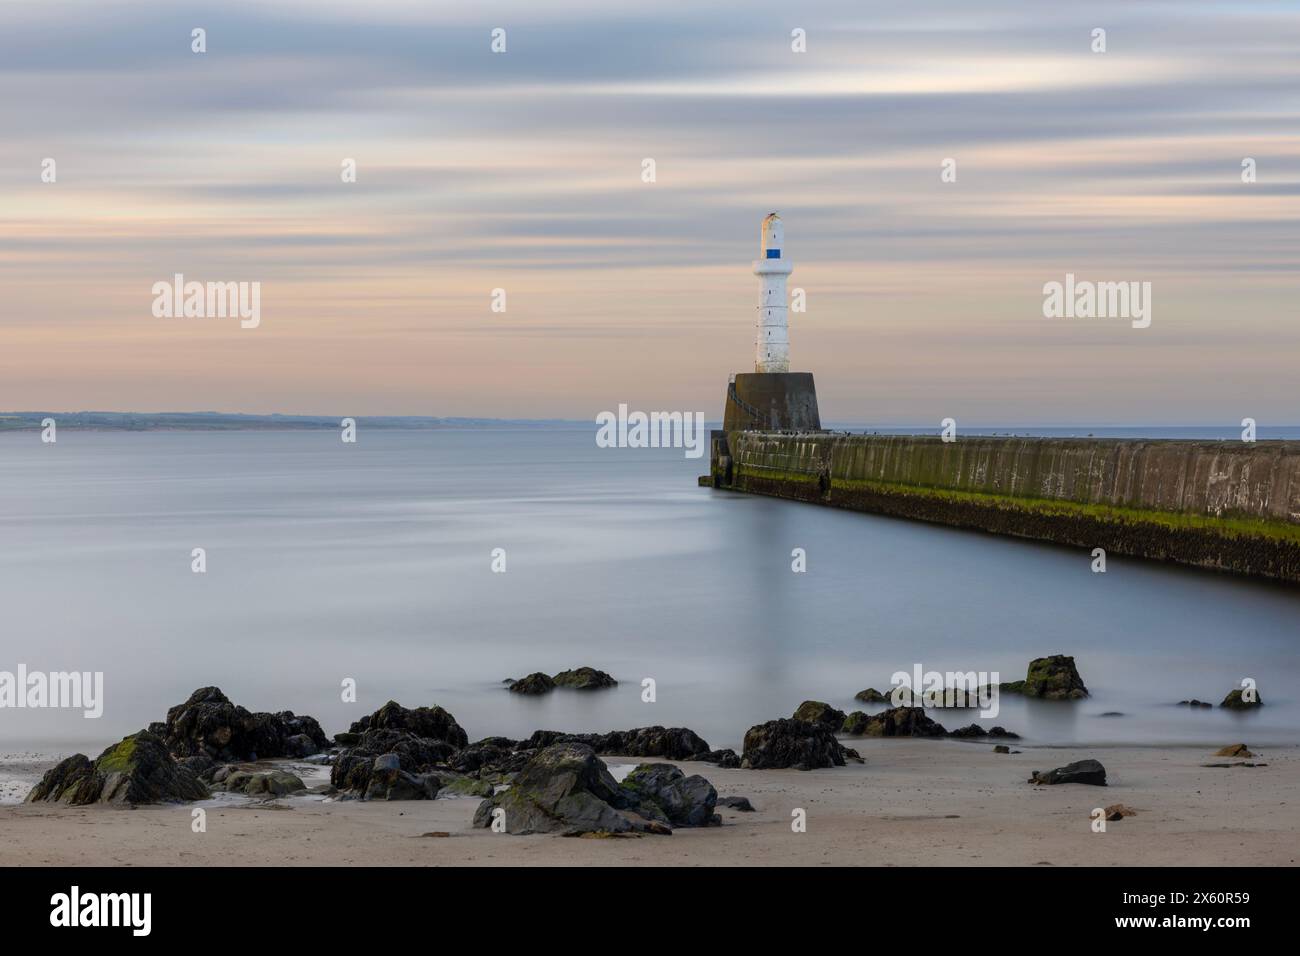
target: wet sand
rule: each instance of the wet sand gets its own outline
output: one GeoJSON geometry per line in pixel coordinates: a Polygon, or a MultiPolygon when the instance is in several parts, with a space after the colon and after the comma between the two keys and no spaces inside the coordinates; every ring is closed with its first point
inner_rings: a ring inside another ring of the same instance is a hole
{"type": "MultiPolygon", "coordinates": [[[[0,807],[0,865],[628,865],[1091,865],[1294,865],[1300,856],[1300,748],[1255,747],[1257,767],[1202,767],[1207,763],[1235,763],[1204,747],[1019,748],[1022,754],[996,755],[990,746],[952,741],[854,739],[866,763],[809,772],[730,770],[695,762],[679,763],[685,772],[705,775],[722,795],[748,796],[758,812],[721,811],[724,826],[657,836],[590,838],[496,834],[470,828],[478,798],[399,802],[323,801],[318,797],[295,797],[264,803],[226,797],[205,802],[207,833],[193,833],[191,805],[75,808],[46,804],[0,807]],[[1108,770],[1109,786],[1062,785],[1038,788],[1025,783],[1031,772],[1089,757],[1101,760],[1108,770]],[[1122,802],[1138,812],[1093,833],[1091,810],[1122,802]],[[807,831],[791,832],[792,810],[806,810],[807,831]]],[[[603,757],[609,765],[640,763],[636,758],[603,757]]]]}

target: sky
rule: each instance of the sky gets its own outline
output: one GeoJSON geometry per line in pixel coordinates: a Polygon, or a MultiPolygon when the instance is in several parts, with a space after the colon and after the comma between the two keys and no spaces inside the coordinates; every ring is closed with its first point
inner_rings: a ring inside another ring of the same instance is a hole
{"type": "Polygon", "coordinates": [[[791,368],[815,373],[823,420],[882,423],[1093,424],[1296,423],[1299,368],[1300,4],[1289,2],[853,2],[462,3],[319,0],[81,2],[0,0],[0,409],[159,411],[588,418],[619,405],[720,415],[728,374],[752,370],[758,279],[751,274],[762,216],[779,210],[806,312],[791,314],[791,368]],[[260,282],[261,325],[243,329],[237,319],[155,317],[152,286],[179,273],[191,281],[260,282]],[[1044,318],[1044,285],[1073,273],[1079,280],[1151,282],[1151,326],[1114,318],[1044,318]],[[194,28],[206,30],[206,53],[191,51],[194,28]],[[493,312],[493,289],[505,289],[506,311],[493,312]],[[505,30],[505,53],[491,50],[495,28],[505,30]],[[1243,159],[1255,160],[1255,182],[1243,182],[1243,159]],[[45,159],[55,159],[55,182],[42,181],[45,159]],[[346,159],[356,160],[356,182],[340,175],[346,159]]]}

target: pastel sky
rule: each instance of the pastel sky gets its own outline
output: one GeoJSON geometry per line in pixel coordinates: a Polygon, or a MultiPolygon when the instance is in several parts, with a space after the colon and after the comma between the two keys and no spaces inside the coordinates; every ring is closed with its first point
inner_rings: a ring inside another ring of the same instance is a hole
{"type": "Polygon", "coordinates": [[[752,370],[757,280],[750,272],[762,216],[779,209],[808,312],[791,316],[792,368],[816,373],[824,420],[886,423],[1069,424],[1296,423],[1300,390],[1300,5],[1289,2],[769,2],[417,2],[318,0],[82,2],[0,2],[0,410],[175,410],[589,418],[617,405],[720,413],[728,373],[752,370]],[[1122,320],[1044,319],[1042,286],[1070,272],[1085,280],[1152,282],[1154,320],[1146,330],[1122,320]],[[262,283],[262,326],[247,331],[235,320],[154,318],[150,287],[172,277],[262,283]],[[207,30],[207,53],[191,53],[192,28],[207,30]],[[507,290],[507,313],[489,310],[493,288],[507,290]],[[494,27],[506,29],[507,53],[490,52],[494,27]],[[57,183],[40,181],[44,158],[57,160],[57,183]],[[358,182],[341,182],[343,159],[357,160],[358,182]],[[806,30],[807,53],[791,52],[792,29],[806,30]],[[1244,157],[1257,161],[1257,182],[1242,183],[1244,157]],[[944,159],[956,159],[957,182],[940,181],[944,159]],[[655,159],[657,181],[641,182],[644,158],[655,159]],[[1106,29],[1106,53],[1091,51],[1096,27],[1106,29]]]}

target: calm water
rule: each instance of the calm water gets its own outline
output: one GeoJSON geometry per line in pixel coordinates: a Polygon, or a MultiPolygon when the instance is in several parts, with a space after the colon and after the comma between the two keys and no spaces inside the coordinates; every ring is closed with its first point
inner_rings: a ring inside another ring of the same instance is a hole
{"type": "MultiPolygon", "coordinates": [[[[695,487],[705,463],[671,450],[598,450],[590,428],[402,432],[370,430],[347,446],[332,432],[130,433],[60,432],[57,445],[42,445],[34,432],[0,436],[0,670],[102,670],[106,681],[105,714],[96,722],[62,710],[0,710],[0,749],[101,745],[146,725],[201,685],[214,684],[251,709],[289,709],[316,715],[331,734],[391,698],[409,706],[437,702],[451,710],[471,736],[523,736],[538,728],[601,731],[658,723],[693,727],[715,747],[736,747],[750,724],[788,714],[806,697],[853,709],[853,693],[869,685],[885,690],[895,669],[1000,671],[1004,681],[1022,676],[1028,659],[1050,653],[1074,654],[1094,698],[1068,705],[1003,699],[998,722],[1026,736],[1028,743],[1300,741],[1300,591],[1111,557],[1106,575],[1091,574],[1086,552],[695,487]],[[624,683],[615,691],[522,699],[503,690],[501,679],[587,664],[609,671],[624,683]],[[1172,706],[1186,696],[1217,701],[1243,676],[1257,677],[1267,706],[1249,716],[1172,706]],[[207,548],[208,573],[190,573],[190,551],[207,548]],[[508,573],[491,573],[490,552],[506,548],[508,573]],[[341,702],[340,681],[355,678],[360,701],[341,702]],[[794,547],[807,550],[808,573],[789,570],[794,547]],[[657,703],[642,703],[640,681],[657,681],[657,703]]],[[[951,729],[974,717],[937,714],[951,729]]]]}

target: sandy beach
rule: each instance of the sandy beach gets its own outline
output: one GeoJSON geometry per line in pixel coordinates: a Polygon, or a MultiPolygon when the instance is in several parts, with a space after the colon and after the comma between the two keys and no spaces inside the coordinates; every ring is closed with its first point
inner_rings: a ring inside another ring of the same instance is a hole
{"type": "MultiPolygon", "coordinates": [[[[262,802],[242,798],[206,801],[207,833],[191,832],[192,806],[68,807],[49,804],[0,806],[0,865],[264,865],[871,865],[1087,865],[1294,865],[1300,854],[1300,748],[1255,748],[1254,767],[1204,767],[1210,763],[1241,763],[1214,756],[1212,747],[1017,748],[1021,753],[995,754],[990,746],[943,740],[857,740],[866,763],[824,770],[725,770],[699,762],[678,763],[686,773],[704,774],[722,796],[748,796],[757,812],[722,809],[723,827],[678,830],[671,835],[600,838],[496,834],[470,827],[478,798],[383,802],[331,801],[302,796],[262,802]],[[1037,787],[1025,783],[1032,770],[1044,770],[1089,757],[1101,760],[1108,770],[1109,786],[1064,785],[1037,787]],[[1092,831],[1092,809],[1120,803],[1137,812],[1097,833],[1092,831]],[[807,810],[807,832],[791,832],[792,810],[807,810]]],[[[611,767],[640,763],[636,758],[604,757],[611,767]]]]}

